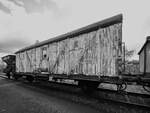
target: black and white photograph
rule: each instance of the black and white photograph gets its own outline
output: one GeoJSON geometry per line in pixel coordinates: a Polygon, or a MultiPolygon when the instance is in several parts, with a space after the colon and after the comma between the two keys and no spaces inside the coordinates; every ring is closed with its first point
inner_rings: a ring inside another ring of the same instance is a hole
{"type": "Polygon", "coordinates": [[[0,0],[0,113],[150,113],[150,12],[150,0],[65,0],[0,0]]]}

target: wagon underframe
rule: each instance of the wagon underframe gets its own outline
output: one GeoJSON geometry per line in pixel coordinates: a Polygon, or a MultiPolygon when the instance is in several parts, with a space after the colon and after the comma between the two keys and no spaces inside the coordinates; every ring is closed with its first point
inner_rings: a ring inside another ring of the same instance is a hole
{"type": "Polygon", "coordinates": [[[18,76],[16,77],[20,77],[24,76],[28,77],[32,77],[34,79],[29,79],[29,81],[38,80],[50,81],[49,80],[49,78],[53,78],[51,79],[57,82],[58,80],[62,81],[65,80],[69,79],[67,80],[72,80],[77,81],[79,86],[83,85],[87,87],[87,89],[91,87],[90,86],[91,84],[93,89],[97,88],[99,84],[104,83],[113,84],[117,85],[117,90],[120,91],[124,91],[127,87],[127,85],[132,85],[132,84],[136,85],[140,85],[143,86],[144,89],[149,92],[150,86],[150,77],[145,77],[145,75],[143,74],[138,74],[133,76],[129,74],[116,76],[103,76],[99,77],[96,75],[88,76],[79,74],[69,75],[69,76],[65,74],[54,74],[44,73],[46,74],[38,73],[15,73],[13,74],[18,76]]]}

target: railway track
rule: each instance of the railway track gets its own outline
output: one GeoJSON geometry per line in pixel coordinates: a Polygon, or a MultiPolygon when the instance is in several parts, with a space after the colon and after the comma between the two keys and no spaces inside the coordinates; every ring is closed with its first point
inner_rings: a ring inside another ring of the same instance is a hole
{"type": "MultiPolygon", "coordinates": [[[[76,100],[73,99],[73,101],[81,101],[81,103],[83,103],[91,105],[91,106],[99,109],[98,107],[103,105],[108,106],[108,104],[113,105],[111,104],[115,105],[114,112],[117,108],[116,106],[124,106],[124,110],[126,108],[130,110],[131,108],[132,110],[134,109],[138,110],[139,113],[150,113],[147,111],[150,111],[150,95],[145,94],[141,94],[129,92],[120,92],[113,90],[105,89],[101,89],[99,88],[92,92],[83,92],[80,87],[77,86],[79,85],[73,84],[62,83],[58,83],[51,81],[47,83],[49,84],[44,84],[46,83],[39,85],[38,83],[36,84],[38,87],[45,88],[45,85],[47,90],[52,89],[52,91],[56,91],[57,93],[59,92],[63,92],[68,95],[72,94],[71,99],[74,98],[81,98],[76,100]],[[83,102],[88,99],[90,101],[83,102]],[[84,98],[83,100],[79,100],[82,98],[84,98]],[[99,103],[103,103],[101,104],[99,106],[99,103]],[[95,104],[98,104],[96,107],[95,104]]],[[[61,97],[64,98],[68,98],[67,96],[65,97],[61,97]]],[[[122,110],[122,112],[121,113],[124,111],[122,110]]],[[[124,112],[125,113],[128,111],[124,112]]]]}
{"type": "Polygon", "coordinates": [[[131,106],[140,108],[145,109],[150,109],[150,95],[146,94],[142,94],[130,92],[119,92],[114,90],[104,89],[99,89],[101,88],[97,89],[97,91],[93,94],[95,98],[100,98],[101,100],[101,98],[106,100],[109,101],[120,104],[123,104],[131,107],[131,106]]]}
{"type": "MultiPolygon", "coordinates": [[[[26,85],[29,86],[31,85],[32,86],[40,88],[40,89],[49,90],[56,92],[54,95],[56,95],[61,92],[66,93],[63,95],[66,95],[65,97],[63,96],[60,98],[66,98],[70,97],[68,95],[72,95],[71,99],[76,99],[72,101],[82,101],[84,104],[84,100],[83,98],[89,99],[87,100],[89,101],[85,103],[87,104],[87,103],[93,106],[94,105],[89,102],[95,103],[96,100],[96,103],[106,103],[113,104],[117,106],[124,106],[127,108],[133,109],[137,109],[145,112],[150,110],[150,95],[146,94],[141,94],[129,92],[119,92],[114,90],[104,89],[97,88],[95,91],[88,93],[90,92],[83,92],[80,87],[76,84],[60,83],[52,81],[46,82],[48,83],[42,82],[38,82],[30,83],[23,80],[19,80],[19,82],[21,82],[26,85]],[[83,100],[79,99],[80,100],[74,98],[78,98],[78,97],[83,99],[83,100]]],[[[98,106],[97,104],[97,106],[96,109],[98,106]]],[[[95,105],[94,106],[95,108],[95,105]]]]}
{"type": "MultiPolygon", "coordinates": [[[[126,105],[132,107],[130,106],[137,107],[143,109],[150,109],[150,95],[146,94],[142,94],[130,92],[126,92],[122,91],[123,92],[119,92],[115,90],[106,89],[98,88],[96,90],[91,93],[92,92],[87,92],[86,91],[86,95],[88,93],[89,96],[90,94],[90,96],[95,98],[98,99],[102,100],[102,99],[107,101],[116,103],[117,104],[121,104],[126,105]]],[[[62,85],[69,86],[70,84],[69,85],[66,83],[61,83],[62,85]]],[[[80,88],[77,85],[72,85],[72,87],[80,88]]]]}
{"type": "MultiPolygon", "coordinates": [[[[97,88],[95,91],[91,92],[86,92],[87,95],[93,97],[93,98],[103,100],[101,99],[118,104],[120,104],[132,107],[137,107],[143,109],[149,109],[150,111],[150,95],[147,94],[143,94],[131,92],[124,92],[126,91],[118,92],[117,90],[113,90],[107,89],[97,88]]],[[[78,85],[74,84],[61,83],[57,83],[52,81],[48,83],[52,83],[54,84],[66,86],[80,89],[78,85]]],[[[77,90],[82,94],[83,94],[81,90],[77,90]]]]}
{"type": "Polygon", "coordinates": [[[120,92],[113,90],[97,88],[96,90],[91,93],[90,92],[84,92],[80,89],[78,85],[75,84],[61,83],[50,81],[49,82],[47,85],[51,87],[56,88],[61,91],[65,91],[65,92],[77,94],[84,95],[84,93],[85,93],[89,96],[96,99],[102,99],[100,100],[104,99],[104,100],[120,104],[136,107],[139,107],[143,109],[143,108],[146,109],[150,109],[150,95],[146,94],[142,94],[130,92],[120,92]]]}

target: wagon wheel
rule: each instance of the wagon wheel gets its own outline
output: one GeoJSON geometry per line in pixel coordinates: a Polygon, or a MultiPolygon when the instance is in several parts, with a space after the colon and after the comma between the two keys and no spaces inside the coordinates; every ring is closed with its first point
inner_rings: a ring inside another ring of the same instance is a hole
{"type": "Polygon", "coordinates": [[[18,78],[18,74],[17,76],[14,72],[12,75],[12,77],[13,79],[18,80],[19,76],[18,78]]]}
{"type": "Polygon", "coordinates": [[[12,72],[10,72],[10,76],[9,79],[11,79],[14,75],[14,73],[12,72]]]}
{"type": "Polygon", "coordinates": [[[27,76],[26,78],[29,82],[33,82],[34,78],[33,76],[27,76]]]}
{"type": "Polygon", "coordinates": [[[10,72],[9,72],[7,73],[6,74],[7,78],[10,79],[10,72]]]}
{"type": "Polygon", "coordinates": [[[85,93],[89,94],[93,92],[98,86],[100,83],[98,82],[84,81],[82,81],[82,80],[78,82],[78,84],[85,93]]]}
{"type": "Polygon", "coordinates": [[[143,85],[143,89],[148,92],[150,92],[150,84],[145,84],[147,85],[143,85]]]}
{"type": "Polygon", "coordinates": [[[127,83],[125,82],[121,84],[117,84],[117,91],[124,91],[127,87],[127,83]]]}

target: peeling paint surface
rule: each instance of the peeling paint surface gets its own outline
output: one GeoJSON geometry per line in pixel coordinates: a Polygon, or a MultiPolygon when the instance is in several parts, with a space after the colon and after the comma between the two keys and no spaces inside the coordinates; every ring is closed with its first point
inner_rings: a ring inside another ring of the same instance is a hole
{"type": "Polygon", "coordinates": [[[52,43],[23,52],[19,53],[17,53],[16,58],[16,71],[19,72],[33,72],[39,69],[46,71],[50,73],[59,74],[68,74],[66,75],[75,74],[82,74],[90,76],[94,75],[101,76],[114,76],[118,75],[118,65],[117,60],[119,56],[122,56],[121,48],[122,38],[122,23],[118,23],[104,28],[99,28],[98,30],[83,34],[77,36],[72,38],[67,37],[64,40],[52,43]]]}

